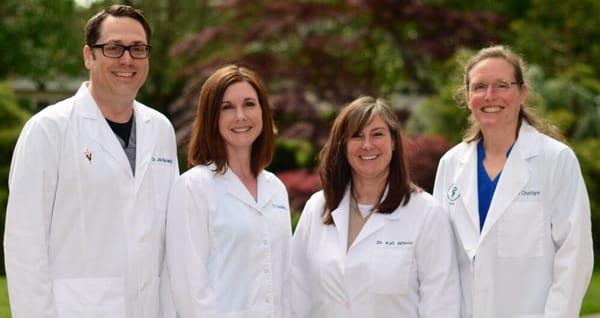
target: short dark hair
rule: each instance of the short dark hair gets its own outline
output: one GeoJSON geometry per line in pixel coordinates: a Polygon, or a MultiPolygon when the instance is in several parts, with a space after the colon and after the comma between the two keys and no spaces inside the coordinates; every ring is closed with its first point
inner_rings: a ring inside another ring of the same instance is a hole
{"type": "Polygon", "coordinates": [[[227,157],[224,140],[219,131],[219,122],[221,106],[226,89],[231,85],[238,82],[247,82],[255,89],[262,112],[263,130],[252,145],[251,156],[251,170],[255,176],[271,162],[274,151],[274,141],[276,128],[274,123],[266,89],[258,75],[250,69],[236,65],[227,65],[215,71],[206,81],[203,85],[200,93],[199,102],[192,129],[190,142],[188,148],[188,167],[203,165],[215,164],[217,173],[224,173],[227,157]]]}
{"type": "Polygon", "coordinates": [[[147,44],[150,44],[152,32],[149,24],[143,15],[141,10],[125,5],[111,5],[111,6],[98,13],[88,20],[85,27],[86,39],[86,44],[89,46],[95,45],[100,37],[100,28],[104,20],[107,16],[122,17],[129,17],[139,22],[144,29],[146,36],[147,44]]]}
{"type": "MultiPolygon", "coordinates": [[[[375,208],[377,213],[389,214],[393,212],[401,205],[409,203],[411,193],[418,189],[411,183],[403,143],[401,128],[397,117],[384,100],[367,96],[363,96],[353,101],[341,111],[335,120],[327,141],[320,154],[320,164],[321,178],[325,200],[325,205],[322,215],[323,224],[333,224],[331,212],[336,209],[341,202],[352,177],[351,167],[346,156],[348,140],[355,135],[371,122],[375,116],[379,116],[387,125],[393,140],[394,150],[389,164],[388,187],[388,192],[384,200],[378,203],[375,208]]],[[[384,196],[382,191],[380,198],[384,196]]]]}

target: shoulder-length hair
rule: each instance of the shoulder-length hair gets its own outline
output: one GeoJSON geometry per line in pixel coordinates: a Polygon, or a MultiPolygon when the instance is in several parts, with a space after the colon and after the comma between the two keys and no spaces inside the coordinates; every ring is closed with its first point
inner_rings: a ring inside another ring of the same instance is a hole
{"type": "Polygon", "coordinates": [[[188,148],[188,168],[198,165],[207,165],[214,164],[216,173],[225,173],[227,158],[225,143],[219,131],[219,121],[221,106],[226,89],[231,85],[238,82],[247,82],[255,89],[262,112],[263,130],[252,145],[251,156],[251,172],[256,176],[271,162],[274,151],[274,138],[276,129],[272,118],[272,114],[266,90],[262,81],[255,72],[245,67],[234,65],[227,65],[215,71],[206,81],[202,87],[197,110],[192,129],[190,142],[188,148]]]}
{"type": "Polygon", "coordinates": [[[409,202],[411,193],[415,190],[410,180],[403,144],[403,140],[399,121],[391,109],[382,99],[378,99],[368,96],[364,96],[353,101],[341,111],[335,120],[328,139],[320,154],[320,164],[321,178],[325,200],[325,206],[322,214],[323,224],[333,224],[331,212],[338,207],[351,181],[351,168],[347,159],[347,142],[351,137],[359,132],[372,121],[375,116],[379,116],[388,126],[393,142],[393,151],[390,163],[387,183],[388,187],[386,198],[381,202],[385,189],[380,194],[380,202],[375,208],[375,212],[387,214],[392,213],[400,204],[404,205],[409,202]]]}
{"type": "MultiPolygon", "coordinates": [[[[477,53],[467,60],[463,70],[463,84],[458,90],[456,95],[460,103],[467,107],[467,96],[469,92],[470,78],[469,72],[481,61],[491,58],[500,58],[505,60],[513,67],[515,79],[521,90],[526,84],[524,74],[526,70],[526,64],[523,58],[508,47],[500,45],[496,45],[481,49],[477,53]]],[[[523,119],[528,123],[539,131],[558,140],[564,140],[564,137],[556,126],[539,118],[530,106],[525,104],[520,106],[519,117],[519,123],[518,128],[523,119]]],[[[478,123],[471,114],[469,118],[469,125],[462,139],[467,143],[478,140],[482,137],[481,129],[478,123]]]]}

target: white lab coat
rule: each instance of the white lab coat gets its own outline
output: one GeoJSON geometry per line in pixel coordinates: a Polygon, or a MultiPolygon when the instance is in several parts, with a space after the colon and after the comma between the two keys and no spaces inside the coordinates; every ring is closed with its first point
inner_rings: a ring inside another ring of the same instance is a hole
{"type": "Polygon", "coordinates": [[[477,157],[476,142],[459,144],[445,154],[439,163],[434,190],[434,195],[445,207],[449,213],[455,232],[463,295],[463,317],[486,318],[540,317],[577,318],[593,266],[593,257],[589,199],[576,157],[567,146],[540,133],[524,121],[521,126],[518,137],[506,162],[496,189],[481,234],[479,223],[477,181],[477,157]]]}
{"type": "Polygon", "coordinates": [[[349,221],[349,190],[345,195],[340,204],[331,214],[336,225],[324,225],[321,217],[325,201],[321,190],[313,195],[306,205],[294,234],[292,263],[293,281],[293,304],[294,316],[298,318],[334,318],[397,317],[446,318],[459,317],[460,296],[458,272],[450,224],[442,209],[429,194],[422,192],[413,193],[407,206],[400,206],[391,214],[375,213],[371,215],[348,251],[346,253],[349,221]]]}
{"type": "Polygon", "coordinates": [[[23,129],[15,148],[9,176],[9,195],[4,243],[6,268],[11,309],[13,318],[90,318],[159,317],[159,283],[163,262],[165,219],[168,191],[178,172],[174,131],[168,120],[161,114],[139,103],[133,103],[137,130],[135,179],[123,149],[104,118],[84,83],[74,96],[44,109],[29,120],[23,129]]]}
{"type": "Polygon", "coordinates": [[[167,262],[170,275],[174,303],[179,317],[184,318],[210,317],[245,318],[290,317],[289,296],[291,292],[290,270],[291,266],[291,224],[287,191],[279,179],[267,170],[260,172],[257,179],[257,201],[253,198],[240,180],[230,168],[223,174],[216,174],[213,166],[198,165],[187,171],[176,180],[170,196],[167,220],[167,262]]]}

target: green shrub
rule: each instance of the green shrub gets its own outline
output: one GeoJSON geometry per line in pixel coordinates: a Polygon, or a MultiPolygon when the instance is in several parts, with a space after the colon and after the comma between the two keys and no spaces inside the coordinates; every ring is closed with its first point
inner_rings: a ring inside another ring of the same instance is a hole
{"type": "Polygon", "coordinates": [[[307,140],[292,138],[278,138],[276,142],[276,147],[272,164],[267,168],[271,171],[276,172],[301,168],[310,168],[315,167],[317,155],[315,147],[307,140]]]}

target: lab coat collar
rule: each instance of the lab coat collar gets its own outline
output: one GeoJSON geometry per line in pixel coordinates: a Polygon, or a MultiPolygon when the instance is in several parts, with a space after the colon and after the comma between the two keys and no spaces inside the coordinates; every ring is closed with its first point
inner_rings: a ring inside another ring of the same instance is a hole
{"type": "Polygon", "coordinates": [[[347,249],[349,222],[349,213],[350,191],[350,187],[348,186],[342,199],[336,209],[334,209],[331,213],[335,227],[338,235],[338,239],[340,243],[343,250],[347,249]]]}
{"type": "MultiPolygon", "coordinates": [[[[250,207],[254,208],[258,213],[262,214],[264,209],[271,201],[275,191],[271,191],[271,187],[272,177],[263,171],[260,172],[257,177],[257,200],[255,200],[236,174],[226,165],[223,177],[227,182],[227,186],[226,187],[229,194],[241,201],[250,207]]],[[[211,169],[215,170],[214,165],[211,165],[211,169]]]]}
{"type": "Polygon", "coordinates": [[[510,204],[517,198],[519,193],[528,181],[530,176],[530,171],[527,162],[528,159],[535,156],[539,153],[539,142],[536,142],[536,130],[524,121],[523,121],[520,128],[518,137],[505,164],[489,208],[487,217],[482,230],[480,241],[481,242],[500,217],[504,214],[510,204]]]}
{"type": "Polygon", "coordinates": [[[125,153],[116,137],[103,116],[97,104],[91,95],[87,86],[88,82],[83,82],[75,96],[74,100],[75,108],[80,116],[86,119],[82,123],[82,132],[90,135],[91,139],[107,152],[109,156],[115,160],[124,173],[133,179],[133,174],[125,153]]]}
{"type": "MultiPolygon", "coordinates": [[[[334,221],[340,244],[342,244],[342,248],[346,249],[348,242],[349,214],[350,192],[350,188],[349,185],[346,189],[344,196],[336,209],[331,212],[332,217],[334,221]]],[[[384,218],[395,218],[395,216],[377,213],[373,213],[364,225],[348,251],[350,253],[353,247],[359,244],[367,238],[379,230],[384,226],[384,218]]],[[[387,192],[387,187],[383,197],[384,199],[387,192]]],[[[396,214],[395,212],[391,214],[396,214]]]]}
{"type": "MultiPolygon", "coordinates": [[[[351,252],[352,248],[368,238],[370,236],[377,232],[384,227],[384,219],[388,218],[388,215],[379,213],[373,213],[366,222],[353,243],[348,252],[351,252]]],[[[346,235],[347,237],[347,232],[346,235]]]]}
{"type": "Polygon", "coordinates": [[[89,124],[93,126],[85,128],[87,133],[91,134],[92,139],[98,144],[117,162],[124,173],[135,179],[135,189],[136,193],[140,188],[147,169],[150,163],[155,142],[151,139],[154,135],[150,124],[152,117],[142,104],[135,101],[133,106],[136,131],[136,169],[135,178],[131,170],[128,159],[122,147],[101,112],[97,104],[91,95],[88,88],[88,82],[83,82],[75,96],[75,103],[79,105],[79,112],[81,117],[92,120],[89,124]]]}
{"type": "Polygon", "coordinates": [[[87,118],[92,119],[96,119],[99,117],[103,117],[95,101],[91,95],[87,86],[89,82],[83,82],[75,95],[75,100],[74,98],[75,103],[80,105],[78,109],[81,116],[87,118]]]}

